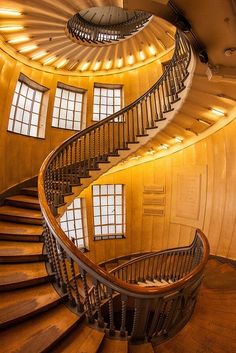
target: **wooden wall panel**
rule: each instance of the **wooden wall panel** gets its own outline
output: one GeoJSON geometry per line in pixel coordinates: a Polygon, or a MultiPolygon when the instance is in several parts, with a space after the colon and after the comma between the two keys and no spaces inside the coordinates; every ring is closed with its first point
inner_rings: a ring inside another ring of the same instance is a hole
{"type": "Polygon", "coordinates": [[[96,260],[101,262],[101,258],[109,258],[111,249],[113,255],[118,256],[132,252],[162,249],[190,244],[195,234],[195,227],[188,224],[173,222],[171,218],[171,213],[173,190],[173,174],[175,169],[197,168],[205,166],[207,173],[204,203],[200,206],[204,209],[202,228],[209,240],[212,254],[236,259],[236,142],[236,122],[235,120],[217,132],[203,140],[183,150],[166,157],[132,167],[116,173],[105,175],[96,182],[102,183],[119,182],[126,184],[127,208],[127,217],[128,221],[126,239],[118,241],[110,240],[110,246],[106,246],[105,251],[100,249],[104,246],[98,242],[94,245],[91,238],[90,243],[96,254],[96,260]],[[143,192],[146,185],[165,185],[165,217],[155,216],[143,216],[143,192]]]}
{"type": "Polygon", "coordinates": [[[156,81],[161,76],[161,65],[158,60],[146,66],[123,73],[92,77],[93,76],[84,77],[60,75],[48,73],[40,70],[34,69],[23,64],[10,57],[0,48],[0,151],[0,193],[7,188],[27,178],[29,178],[37,174],[43,161],[50,151],[58,146],[64,140],[73,134],[73,131],[65,130],[51,127],[51,123],[55,92],[58,81],[64,83],[74,86],[83,88],[87,90],[87,114],[86,125],[88,126],[94,123],[92,120],[93,100],[93,91],[94,83],[114,83],[123,85],[124,89],[124,105],[127,105],[147,91],[156,81]],[[7,131],[8,122],[12,99],[17,80],[21,72],[30,78],[50,89],[49,100],[46,124],[46,134],[45,139],[39,139],[20,135],[7,131]]]}

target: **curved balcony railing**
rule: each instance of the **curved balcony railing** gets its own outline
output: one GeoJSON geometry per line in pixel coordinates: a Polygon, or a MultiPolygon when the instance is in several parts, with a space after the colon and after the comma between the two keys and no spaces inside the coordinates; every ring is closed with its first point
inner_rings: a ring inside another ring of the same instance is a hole
{"type": "Polygon", "coordinates": [[[122,40],[143,28],[147,22],[148,22],[152,15],[144,12],[137,12],[135,16],[122,23],[111,25],[104,25],[94,24],[84,19],[79,13],[73,16],[67,23],[67,30],[69,35],[73,38],[82,43],[97,44],[103,44],[101,45],[109,44],[122,40]]]}
{"type": "MultiPolygon", "coordinates": [[[[102,269],[86,257],[73,243],[62,230],[57,220],[57,208],[64,204],[64,196],[73,194],[73,186],[81,186],[81,179],[89,176],[90,170],[97,170],[100,163],[109,162],[109,156],[119,156],[118,151],[129,149],[129,144],[138,142],[139,137],[148,136],[148,130],[156,128],[166,118],[166,114],[174,109],[174,105],[180,98],[179,93],[185,89],[185,81],[188,76],[191,57],[191,49],[185,37],[177,31],[175,51],[172,59],[161,78],[141,97],[120,111],[74,135],[63,143],[47,157],[41,168],[39,176],[39,198],[44,221],[45,235],[45,243],[49,261],[57,283],[63,293],[67,293],[72,306],[76,307],[79,312],[84,312],[91,323],[96,322],[99,326],[104,327],[103,308],[108,305],[109,315],[107,325],[110,335],[114,334],[116,326],[114,311],[114,304],[120,300],[120,310],[121,335],[126,334],[126,311],[127,305],[131,305],[134,315],[130,335],[133,340],[146,338],[146,327],[140,318],[143,314],[146,318],[150,312],[148,308],[154,303],[158,304],[160,296],[167,303],[169,299],[169,294],[173,295],[174,305],[178,309],[180,291],[185,291],[185,287],[191,289],[194,283],[200,279],[207,259],[207,242],[203,234],[201,235],[202,249],[202,255],[196,262],[196,267],[187,275],[178,281],[167,286],[159,287],[143,287],[126,282],[102,269]],[[104,292],[106,296],[106,303],[104,303],[104,292]],[[90,290],[91,284],[95,287],[90,290]]],[[[156,332],[157,319],[154,310],[153,314],[156,332]]],[[[163,335],[167,331],[162,327],[163,335]]]]}

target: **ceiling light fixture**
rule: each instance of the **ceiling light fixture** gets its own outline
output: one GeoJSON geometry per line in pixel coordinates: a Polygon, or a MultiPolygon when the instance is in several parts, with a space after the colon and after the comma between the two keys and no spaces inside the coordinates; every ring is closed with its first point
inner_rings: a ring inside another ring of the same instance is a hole
{"type": "Polygon", "coordinates": [[[134,58],[132,54],[130,54],[128,58],[128,64],[131,65],[134,63],[134,58]]]}
{"type": "Polygon", "coordinates": [[[24,27],[21,25],[16,25],[12,26],[8,25],[10,26],[0,26],[0,31],[3,32],[18,31],[23,29],[24,27]]]}
{"type": "Polygon", "coordinates": [[[57,69],[64,67],[68,61],[68,59],[64,59],[60,61],[56,66],[57,69]]]}
{"type": "Polygon", "coordinates": [[[212,107],[211,112],[216,115],[221,117],[226,115],[225,114],[222,110],[221,110],[213,108],[212,107]]]}
{"type": "Polygon", "coordinates": [[[175,141],[179,143],[180,141],[180,143],[183,142],[184,139],[181,137],[177,136],[173,138],[175,139],[175,141]]]}
{"type": "Polygon", "coordinates": [[[8,43],[11,44],[16,44],[24,42],[29,40],[29,37],[25,36],[21,36],[23,37],[18,37],[14,39],[9,40],[8,43]]]}
{"type": "Polygon", "coordinates": [[[118,58],[117,61],[117,67],[120,68],[122,67],[123,63],[123,59],[122,58],[118,58]]]}
{"type": "Polygon", "coordinates": [[[32,60],[36,60],[41,58],[47,54],[47,52],[46,51],[42,51],[40,52],[39,52],[32,56],[32,60]]]}
{"type": "Polygon", "coordinates": [[[0,15],[13,16],[20,16],[22,13],[16,10],[8,9],[0,9],[0,15]]]}
{"type": "Polygon", "coordinates": [[[108,70],[111,66],[112,62],[110,58],[106,63],[105,66],[106,69],[108,70]]]}
{"type": "Polygon", "coordinates": [[[167,144],[161,144],[160,147],[160,149],[165,149],[165,150],[169,148],[169,145],[167,144]]]}
{"type": "Polygon", "coordinates": [[[209,122],[202,119],[197,119],[197,121],[204,124],[208,126],[209,126],[213,125],[209,122]]]}
{"type": "Polygon", "coordinates": [[[141,59],[142,61],[145,60],[145,55],[143,51],[141,49],[139,52],[140,61],[141,59]]]}
{"type": "Polygon", "coordinates": [[[101,61],[97,61],[94,66],[93,69],[93,71],[97,71],[100,67],[101,63],[101,61]]]}
{"type": "Polygon", "coordinates": [[[85,63],[81,66],[80,71],[83,71],[87,70],[90,64],[90,62],[87,62],[85,63]]]}
{"type": "Polygon", "coordinates": [[[23,47],[18,51],[21,53],[25,53],[29,52],[38,48],[38,46],[36,45],[29,45],[24,47],[23,47]]]}
{"type": "Polygon", "coordinates": [[[149,45],[149,51],[151,55],[156,55],[156,49],[153,47],[155,46],[149,45]]]}
{"type": "Polygon", "coordinates": [[[44,62],[43,65],[48,65],[55,61],[57,58],[58,57],[55,56],[47,58],[44,62]]]}

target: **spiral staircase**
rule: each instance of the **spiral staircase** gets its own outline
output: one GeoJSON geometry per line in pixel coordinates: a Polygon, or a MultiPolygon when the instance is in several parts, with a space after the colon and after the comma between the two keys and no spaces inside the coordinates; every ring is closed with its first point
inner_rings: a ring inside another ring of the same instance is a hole
{"type": "Polygon", "coordinates": [[[39,176],[38,187],[23,188],[18,195],[7,197],[0,209],[0,280],[1,302],[0,306],[1,328],[0,339],[2,352],[74,352],[78,353],[113,352],[191,352],[208,352],[231,352],[236,348],[235,333],[235,269],[230,265],[211,260],[207,263],[209,252],[208,240],[198,229],[193,243],[186,247],[144,254],[127,259],[113,269],[95,265],[71,242],[59,226],[58,217],[78,194],[100,175],[148,142],[171,121],[185,99],[191,84],[195,63],[195,58],[188,40],[181,32],[177,31],[175,52],[162,77],[139,99],[115,114],[71,137],[50,154],[43,164],[39,176]],[[205,268],[205,277],[200,288],[205,268]],[[226,312],[230,320],[225,319],[226,312]]]}

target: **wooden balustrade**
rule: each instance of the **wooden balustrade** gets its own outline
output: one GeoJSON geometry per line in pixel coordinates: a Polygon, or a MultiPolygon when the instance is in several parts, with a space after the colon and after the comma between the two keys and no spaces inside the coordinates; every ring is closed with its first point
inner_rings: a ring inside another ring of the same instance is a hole
{"type": "Polygon", "coordinates": [[[47,157],[41,168],[39,176],[39,198],[44,221],[45,233],[45,243],[51,270],[55,275],[55,279],[62,292],[67,294],[71,305],[80,312],[85,312],[89,322],[102,327],[106,324],[109,334],[113,335],[117,329],[121,336],[129,335],[132,340],[154,339],[158,342],[173,334],[187,321],[193,310],[197,291],[208,256],[209,250],[208,243],[204,235],[198,230],[195,240],[190,247],[165,251],[158,254],[146,255],[138,260],[132,260],[128,265],[117,268],[114,274],[110,274],[95,264],[84,255],[67,236],[60,227],[56,218],[57,214],[57,208],[64,203],[64,197],[73,193],[73,186],[81,186],[81,178],[89,177],[89,171],[98,168],[99,163],[109,162],[109,156],[118,156],[118,151],[128,149],[128,144],[137,143],[139,137],[148,135],[148,129],[156,128],[161,121],[165,119],[166,113],[174,109],[173,105],[179,99],[179,94],[185,87],[184,83],[189,73],[188,70],[191,57],[191,49],[185,37],[177,31],[175,52],[171,61],[161,78],[140,98],[118,112],[74,135],[63,143],[47,157]],[[137,281],[156,280],[161,281],[169,281],[168,285],[147,287],[138,286],[137,281]],[[132,327],[127,327],[127,312],[132,313],[132,327]],[[110,314],[105,316],[104,309],[110,314]],[[119,318],[117,323],[117,314],[119,318]]]}

